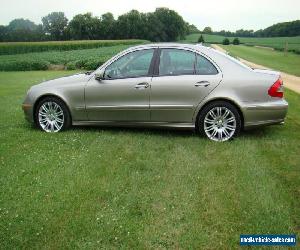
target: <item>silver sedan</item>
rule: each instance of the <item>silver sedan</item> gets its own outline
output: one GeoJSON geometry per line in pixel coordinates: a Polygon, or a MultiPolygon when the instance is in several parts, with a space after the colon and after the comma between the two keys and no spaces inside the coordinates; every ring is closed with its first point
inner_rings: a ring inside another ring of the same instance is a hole
{"type": "Polygon", "coordinates": [[[57,132],[65,129],[72,125],[145,126],[185,128],[194,129],[210,139],[216,141],[226,141],[238,135],[241,130],[257,126],[283,123],[287,112],[288,104],[283,98],[283,83],[279,73],[274,71],[251,69],[232,57],[205,46],[186,44],[150,44],[130,48],[116,55],[93,72],[78,74],[44,82],[30,88],[22,106],[27,120],[35,124],[42,130],[48,132],[57,132]]]}

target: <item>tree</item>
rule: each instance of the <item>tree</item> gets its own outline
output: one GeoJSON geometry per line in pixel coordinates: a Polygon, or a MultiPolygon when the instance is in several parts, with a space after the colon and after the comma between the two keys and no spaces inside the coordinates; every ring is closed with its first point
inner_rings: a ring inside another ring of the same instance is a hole
{"type": "Polygon", "coordinates": [[[101,17],[101,37],[104,39],[113,39],[115,35],[115,29],[116,21],[112,13],[109,12],[104,14],[101,17]]]}
{"type": "Polygon", "coordinates": [[[91,13],[88,13],[84,14],[79,14],[73,17],[73,18],[69,23],[68,28],[68,32],[71,38],[71,39],[80,40],[86,40],[99,39],[101,36],[101,22],[99,18],[95,17],[93,17],[91,13]]]}
{"type": "Polygon", "coordinates": [[[199,29],[194,25],[192,24],[186,23],[186,34],[199,33],[200,33],[199,29]]]}
{"type": "Polygon", "coordinates": [[[12,30],[35,30],[37,25],[33,22],[27,19],[19,18],[20,19],[15,19],[10,22],[8,26],[9,29],[12,30]]]}
{"type": "Polygon", "coordinates": [[[271,37],[280,36],[280,37],[285,36],[299,36],[300,34],[300,20],[296,20],[296,21],[287,22],[279,23],[273,25],[263,30],[260,30],[254,33],[258,36],[259,35],[267,37],[271,37]]]}
{"type": "Polygon", "coordinates": [[[222,30],[218,32],[213,32],[213,34],[224,36],[233,36],[236,34],[233,32],[228,31],[222,30]]]}
{"type": "Polygon", "coordinates": [[[204,43],[205,42],[203,36],[202,35],[202,33],[198,39],[198,43],[204,43]]]}
{"type": "Polygon", "coordinates": [[[167,35],[165,31],[164,24],[160,21],[162,20],[157,19],[156,15],[152,12],[153,13],[147,13],[146,16],[146,21],[147,19],[145,30],[146,35],[145,38],[146,39],[154,42],[165,41],[167,40],[167,35]]]}
{"type": "Polygon", "coordinates": [[[134,39],[139,38],[143,38],[145,34],[144,33],[145,26],[144,24],[145,20],[143,20],[143,15],[139,12],[136,10],[131,10],[131,11],[120,16],[119,17],[116,23],[116,31],[118,35],[118,38],[129,39],[127,38],[134,39]]]}
{"type": "Polygon", "coordinates": [[[240,43],[239,39],[238,38],[234,38],[233,43],[232,41],[233,45],[239,45],[240,43]]]}
{"type": "Polygon", "coordinates": [[[206,34],[211,34],[212,32],[212,28],[210,27],[206,27],[203,29],[203,33],[206,34]]]}
{"type": "Polygon", "coordinates": [[[264,33],[263,35],[264,31],[263,29],[259,29],[261,30],[256,30],[258,31],[254,32],[254,36],[257,37],[263,37],[264,33]]]}
{"type": "Polygon", "coordinates": [[[227,38],[225,38],[222,43],[224,45],[229,45],[230,43],[229,39],[227,38]]]}
{"type": "Polygon", "coordinates": [[[235,36],[244,37],[253,37],[254,35],[254,31],[252,30],[247,30],[239,29],[241,30],[238,30],[235,32],[235,36]]]}
{"type": "Polygon", "coordinates": [[[10,22],[6,28],[6,34],[4,38],[4,40],[9,41],[37,41],[42,40],[44,35],[41,25],[37,25],[33,22],[27,19],[19,18],[21,19],[15,19],[10,22]]]}
{"type": "Polygon", "coordinates": [[[5,37],[6,37],[7,30],[6,26],[0,25],[0,42],[1,42],[5,41],[5,37]]]}
{"type": "Polygon", "coordinates": [[[115,23],[115,38],[119,39],[121,38],[125,39],[132,38],[146,39],[152,41],[174,41],[185,36],[187,29],[186,24],[180,15],[179,15],[174,11],[167,8],[157,8],[155,12],[149,13],[141,13],[136,10],[133,10],[125,14],[120,16],[115,23]]]}
{"type": "Polygon", "coordinates": [[[136,9],[122,15],[116,20],[111,13],[106,13],[100,17],[95,17],[90,13],[75,15],[68,25],[68,20],[63,12],[53,12],[42,18],[42,25],[37,25],[29,20],[19,19],[14,20],[7,26],[0,26],[0,41],[30,41],[53,40],[86,39],[126,39],[130,38],[145,39],[152,41],[161,41],[163,42],[174,41],[178,39],[183,39],[186,34],[200,32],[195,26],[184,21],[182,17],[176,12],[167,8],[157,8],[154,12],[144,13],[140,13],[136,9]]]}
{"type": "Polygon", "coordinates": [[[68,20],[63,12],[53,12],[42,18],[43,28],[45,32],[49,33],[51,38],[54,40],[62,40],[64,39],[66,34],[65,33],[67,27],[68,21],[68,20]]]}
{"type": "Polygon", "coordinates": [[[154,41],[162,41],[166,42],[170,41],[174,41],[178,39],[183,39],[186,33],[186,25],[182,17],[176,12],[167,8],[157,8],[155,12],[147,14],[147,39],[154,41]]]}

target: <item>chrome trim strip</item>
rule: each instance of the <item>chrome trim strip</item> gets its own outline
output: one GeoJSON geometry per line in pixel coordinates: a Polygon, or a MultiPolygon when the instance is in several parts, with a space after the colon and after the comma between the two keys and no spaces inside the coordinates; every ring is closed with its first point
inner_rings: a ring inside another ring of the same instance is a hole
{"type": "Polygon", "coordinates": [[[284,106],[257,106],[253,105],[255,106],[249,106],[245,108],[248,110],[279,110],[286,109],[286,107],[284,106]]]}
{"type": "Polygon", "coordinates": [[[255,104],[246,106],[245,109],[250,110],[278,110],[287,109],[288,105],[289,104],[282,103],[284,104],[280,103],[282,104],[275,103],[272,103],[268,104],[255,104]]]}
{"type": "Polygon", "coordinates": [[[150,107],[151,110],[158,110],[156,109],[163,110],[188,110],[193,109],[194,106],[192,105],[184,105],[186,104],[179,105],[173,104],[175,105],[171,104],[151,104],[150,107]]]}
{"type": "MultiPolygon", "coordinates": [[[[163,110],[186,110],[193,109],[194,106],[192,105],[167,105],[169,104],[165,105],[155,104],[150,106],[148,105],[107,105],[91,106],[87,106],[86,109],[89,110],[99,109],[104,110],[137,110],[135,109],[142,110],[158,110],[156,109],[163,110]]],[[[77,110],[82,109],[81,107],[76,107],[77,110]]]]}
{"type": "Polygon", "coordinates": [[[77,106],[79,107],[75,107],[74,109],[79,111],[80,110],[85,110],[85,107],[83,106],[77,106]]]}
{"type": "Polygon", "coordinates": [[[86,109],[89,110],[99,109],[104,110],[126,110],[130,109],[135,110],[135,109],[142,110],[149,110],[149,105],[100,105],[98,106],[87,106],[86,109]]]}

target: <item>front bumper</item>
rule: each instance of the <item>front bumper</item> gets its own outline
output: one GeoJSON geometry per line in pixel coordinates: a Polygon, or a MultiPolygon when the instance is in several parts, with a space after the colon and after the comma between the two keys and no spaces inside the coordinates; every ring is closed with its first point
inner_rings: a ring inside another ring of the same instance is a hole
{"type": "Polygon", "coordinates": [[[24,103],[22,105],[22,109],[24,112],[25,118],[28,122],[32,123],[34,122],[33,115],[33,105],[24,103]]]}
{"type": "Polygon", "coordinates": [[[243,108],[244,120],[244,126],[246,129],[254,126],[267,125],[275,124],[279,124],[283,122],[286,116],[288,108],[288,104],[284,99],[280,99],[280,100],[262,103],[250,103],[246,104],[243,108]]]}

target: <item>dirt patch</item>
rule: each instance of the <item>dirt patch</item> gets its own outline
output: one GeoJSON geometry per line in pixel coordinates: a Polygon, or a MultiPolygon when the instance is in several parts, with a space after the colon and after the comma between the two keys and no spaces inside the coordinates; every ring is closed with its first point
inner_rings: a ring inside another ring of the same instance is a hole
{"type": "Polygon", "coordinates": [[[66,69],[65,65],[58,65],[50,64],[48,68],[50,70],[65,70],[66,69]]]}
{"type": "Polygon", "coordinates": [[[264,46],[260,46],[257,45],[253,47],[266,49],[270,50],[274,50],[274,48],[264,46]]]}

